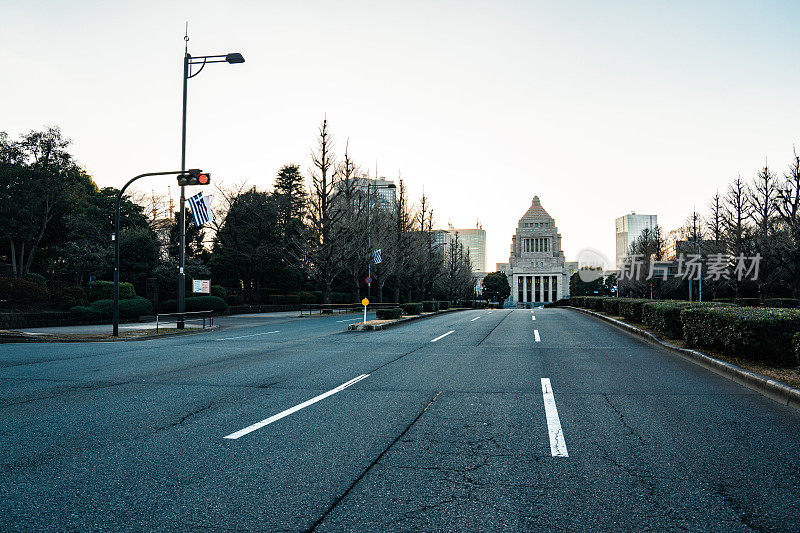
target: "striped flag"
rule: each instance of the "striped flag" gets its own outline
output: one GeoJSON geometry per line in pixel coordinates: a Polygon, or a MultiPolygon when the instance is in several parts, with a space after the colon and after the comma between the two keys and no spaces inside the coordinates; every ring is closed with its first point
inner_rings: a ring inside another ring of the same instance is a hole
{"type": "Polygon", "coordinates": [[[210,212],[203,197],[202,192],[201,192],[191,197],[188,200],[195,225],[199,227],[205,223],[210,221],[210,212]]]}
{"type": "Polygon", "coordinates": [[[380,264],[382,261],[381,253],[381,249],[376,249],[374,252],[374,264],[380,264]]]}

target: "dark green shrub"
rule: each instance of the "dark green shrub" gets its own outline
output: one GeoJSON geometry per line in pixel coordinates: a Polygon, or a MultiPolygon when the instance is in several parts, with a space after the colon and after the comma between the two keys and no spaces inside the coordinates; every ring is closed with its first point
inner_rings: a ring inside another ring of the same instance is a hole
{"type": "Polygon", "coordinates": [[[300,304],[301,300],[301,298],[299,294],[287,294],[286,297],[286,303],[290,305],[296,305],[300,304]]]}
{"type": "Polygon", "coordinates": [[[28,273],[22,278],[32,282],[33,282],[42,287],[46,287],[47,283],[45,277],[37,273],[28,273]]]}
{"type": "Polygon", "coordinates": [[[286,295],[268,295],[266,298],[268,304],[273,305],[286,305],[286,295]]]}
{"type": "Polygon", "coordinates": [[[28,304],[40,302],[48,299],[49,295],[48,289],[33,281],[22,278],[6,277],[0,277],[0,301],[5,300],[17,304],[28,304]]]}
{"type": "Polygon", "coordinates": [[[735,298],[734,301],[737,305],[744,307],[758,307],[762,304],[759,298],[735,298]]]}
{"type": "Polygon", "coordinates": [[[211,285],[210,290],[210,295],[225,299],[227,295],[227,292],[225,288],[219,285],[211,285]]]}
{"type": "Polygon", "coordinates": [[[796,333],[793,339],[794,356],[796,361],[800,361],[800,333],[796,333]]]}
{"type": "Polygon", "coordinates": [[[420,315],[423,311],[423,303],[407,303],[401,305],[402,310],[405,315],[420,315]]]}
{"type": "Polygon", "coordinates": [[[231,294],[226,297],[226,303],[230,306],[236,306],[241,305],[245,302],[244,301],[243,297],[237,294],[231,294]]]}
{"type": "Polygon", "coordinates": [[[684,309],[696,307],[706,307],[735,306],[735,304],[720,302],[692,302],[680,300],[662,300],[658,301],[651,301],[643,304],[642,311],[642,323],[646,326],[659,332],[672,339],[679,339],[683,338],[683,326],[680,313],[684,309]]]}
{"type": "MultiPolygon", "coordinates": [[[[114,295],[114,285],[113,281],[106,281],[98,280],[89,282],[89,299],[93,302],[98,300],[113,299],[114,295]]],[[[120,300],[124,299],[128,299],[136,297],[135,289],[131,283],[123,282],[119,282],[119,296],[120,300]]]]}
{"type": "Polygon", "coordinates": [[[65,309],[69,309],[73,307],[86,305],[88,302],[87,294],[84,288],[79,286],[67,286],[55,291],[52,298],[53,302],[59,307],[65,309]]]}
{"type": "Polygon", "coordinates": [[[299,292],[300,299],[300,303],[305,304],[313,304],[317,303],[317,297],[313,293],[307,292],[299,292]]]}
{"type": "Polygon", "coordinates": [[[792,367],[798,365],[797,353],[792,345],[793,338],[800,332],[800,312],[793,310],[762,308],[744,308],[729,306],[722,307],[692,307],[681,311],[681,320],[683,324],[683,336],[688,346],[718,350],[725,354],[735,356],[754,361],[764,361],[792,367]]]}
{"type": "Polygon", "coordinates": [[[619,305],[619,298],[614,297],[610,297],[603,300],[603,311],[608,314],[615,316],[620,316],[619,305]]]}
{"type": "MultiPolygon", "coordinates": [[[[77,315],[81,320],[106,322],[113,320],[113,299],[106,299],[93,302],[88,306],[76,306],[71,308],[71,311],[77,315]]],[[[145,298],[136,296],[135,297],[119,301],[119,311],[121,320],[138,320],[140,316],[151,315],[153,311],[151,302],[145,298]]]]}
{"type": "Polygon", "coordinates": [[[594,310],[599,311],[604,311],[603,302],[609,297],[599,296],[584,296],[583,299],[584,307],[594,310]]]}
{"type": "Polygon", "coordinates": [[[448,300],[442,300],[438,302],[439,304],[439,310],[446,310],[450,308],[450,301],[448,300]]]}
{"type": "Polygon", "coordinates": [[[400,319],[402,316],[402,308],[386,308],[384,309],[376,309],[376,315],[377,319],[385,320],[394,319],[400,319]]]}
{"type": "Polygon", "coordinates": [[[423,311],[426,312],[435,312],[439,310],[439,302],[437,301],[424,301],[422,302],[423,306],[423,311]]]}
{"type": "Polygon", "coordinates": [[[336,304],[343,304],[352,303],[352,295],[348,293],[335,292],[331,292],[330,297],[331,303],[336,304]]]}
{"type": "MultiPolygon", "coordinates": [[[[185,312],[204,311],[212,311],[221,313],[227,310],[228,304],[222,299],[218,297],[209,295],[195,296],[185,299],[185,312]]],[[[163,303],[164,312],[169,313],[173,313],[177,312],[177,300],[169,300],[163,303]]]]}
{"type": "Polygon", "coordinates": [[[622,298],[618,298],[619,302],[619,312],[621,317],[637,322],[642,322],[642,307],[644,303],[652,302],[652,300],[646,299],[622,298]]]}
{"type": "Polygon", "coordinates": [[[724,298],[716,298],[712,300],[715,302],[732,303],[736,303],[733,301],[736,299],[732,298],[726,297],[724,298]]]}
{"type": "Polygon", "coordinates": [[[766,307],[779,308],[800,308],[800,299],[790,298],[771,298],[763,300],[766,307]]]}

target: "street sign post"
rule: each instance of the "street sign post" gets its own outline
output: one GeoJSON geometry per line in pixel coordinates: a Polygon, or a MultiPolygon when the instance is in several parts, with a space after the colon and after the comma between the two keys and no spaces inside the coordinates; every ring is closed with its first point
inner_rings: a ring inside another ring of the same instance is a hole
{"type": "Polygon", "coordinates": [[[364,307],[364,316],[363,323],[366,324],[366,321],[367,307],[369,303],[369,301],[367,298],[363,298],[361,303],[364,307]]]}

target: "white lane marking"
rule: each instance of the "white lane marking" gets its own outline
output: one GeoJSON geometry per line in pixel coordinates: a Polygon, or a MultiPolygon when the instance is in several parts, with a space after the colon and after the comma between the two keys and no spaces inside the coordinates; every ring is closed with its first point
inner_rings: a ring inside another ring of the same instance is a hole
{"type": "Polygon", "coordinates": [[[216,339],[214,340],[218,341],[222,341],[238,339],[252,337],[278,333],[279,331],[275,330],[277,331],[272,331],[263,333],[259,333],[255,334],[232,337],[216,339]]]}
{"type": "Polygon", "coordinates": [[[279,413],[224,437],[226,439],[230,439],[234,440],[283,418],[330,396],[337,393],[369,376],[369,374],[363,374],[346,382],[333,389],[286,410],[279,413]]]}
{"type": "Polygon", "coordinates": [[[534,316],[532,316],[532,320],[535,321],[536,319],[536,317],[534,316]]]}
{"type": "Polygon", "coordinates": [[[537,328],[534,332],[535,342],[540,342],[540,335],[538,330],[537,328]]]}
{"type": "Polygon", "coordinates": [[[335,321],[339,323],[346,322],[353,322],[362,321],[362,318],[357,318],[359,319],[341,320],[340,320],[335,321]]]}
{"type": "Polygon", "coordinates": [[[436,338],[431,340],[430,342],[435,342],[455,332],[452,330],[436,338]]]}
{"type": "Polygon", "coordinates": [[[558,413],[555,402],[551,384],[549,378],[541,378],[542,391],[548,428],[551,452],[552,457],[568,457],[568,453],[558,413]]]}
{"type": "Polygon", "coordinates": [[[481,317],[479,316],[477,317],[476,317],[470,320],[470,321],[474,321],[479,319],[481,317]]]}

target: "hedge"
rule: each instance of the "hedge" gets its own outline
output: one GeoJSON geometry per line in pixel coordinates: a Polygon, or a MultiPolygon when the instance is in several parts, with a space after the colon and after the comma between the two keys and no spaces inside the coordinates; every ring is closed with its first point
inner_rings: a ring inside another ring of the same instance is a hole
{"type": "Polygon", "coordinates": [[[683,336],[688,346],[718,350],[728,355],[741,357],[748,360],[774,363],[790,367],[798,365],[798,355],[793,342],[800,330],[800,312],[793,310],[758,308],[716,307],[692,307],[681,311],[681,319],[683,323],[683,336]]]}
{"type": "Polygon", "coordinates": [[[223,286],[217,285],[211,285],[210,290],[210,295],[219,297],[220,298],[225,299],[227,295],[227,291],[226,290],[223,286]]]}
{"type": "Polygon", "coordinates": [[[55,291],[53,294],[53,300],[56,305],[64,309],[69,309],[76,306],[85,306],[88,302],[87,294],[84,288],[79,286],[67,286],[55,291]]]}
{"type": "Polygon", "coordinates": [[[376,315],[377,319],[385,320],[388,319],[400,319],[402,316],[402,312],[403,312],[401,308],[385,308],[383,309],[376,309],[376,315]]]}
{"type": "Polygon", "coordinates": [[[793,339],[793,344],[795,360],[800,361],[800,333],[796,333],[793,339]]]}
{"type": "Polygon", "coordinates": [[[47,283],[45,277],[37,273],[29,273],[24,276],[24,279],[35,283],[42,287],[46,287],[47,283]]]}
{"type": "Polygon", "coordinates": [[[287,294],[286,297],[286,304],[289,305],[296,305],[300,304],[301,300],[301,298],[299,294],[287,294]]]}
{"type": "Polygon", "coordinates": [[[21,304],[34,303],[46,300],[49,296],[48,289],[33,281],[21,278],[7,277],[0,277],[0,300],[7,300],[14,303],[21,304]]]}
{"type": "Polygon", "coordinates": [[[735,306],[735,304],[720,302],[693,302],[678,300],[662,300],[646,302],[642,307],[642,323],[646,326],[659,332],[672,339],[679,339],[683,338],[683,325],[680,314],[682,310],[695,307],[704,307],[735,306]]]}
{"type": "Polygon", "coordinates": [[[800,299],[790,298],[771,298],[763,300],[766,307],[779,308],[800,308],[800,299]]]}
{"type": "MultiPolygon", "coordinates": [[[[97,280],[89,282],[89,298],[91,302],[99,300],[113,299],[114,295],[114,281],[107,281],[97,280]]],[[[123,282],[119,282],[119,296],[120,300],[133,298],[137,296],[134,288],[131,283],[123,282]]]]}
{"type": "MultiPolygon", "coordinates": [[[[76,306],[71,308],[70,311],[76,314],[80,320],[95,321],[108,321],[113,319],[113,299],[104,299],[95,301],[88,306],[76,306]]],[[[119,307],[120,319],[125,320],[138,320],[140,316],[151,315],[153,311],[151,302],[145,298],[136,296],[134,297],[119,301],[119,307]]]]}
{"type": "MultiPolygon", "coordinates": [[[[213,311],[221,313],[228,309],[228,304],[222,299],[218,297],[209,295],[195,296],[185,298],[185,312],[204,311],[213,311]]],[[[165,312],[170,313],[177,312],[177,300],[166,300],[163,305],[165,312]]]]}
{"type": "Polygon", "coordinates": [[[619,312],[622,317],[641,323],[642,321],[642,306],[646,303],[652,302],[654,300],[646,299],[622,298],[618,298],[619,302],[619,312]]]}
{"type": "Polygon", "coordinates": [[[317,297],[313,293],[309,292],[299,292],[300,300],[301,304],[313,304],[317,303],[317,297]]]}
{"type": "Polygon", "coordinates": [[[226,303],[230,306],[236,306],[241,305],[244,303],[244,299],[241,295],[235,294],[231,294],[226,297],[226,303]]]}
{"type": "Polygon", "coordinates": [[[442,300],[438,302],[439,304],[439,310],[446,310],[450,308],[450,301],[446,300],[442,300]]]}
{"type": "Polygon", "coordinates": [[[602,303],[603,307],[603,311],[611,315],[616,316],[620,316],[619,303],[619,298],[614,297],[610,297],[605,299],[602,303]]]}
{"type": "Polygon", "coordinates": [[[439,310],[439,302],[437,301],[424,301],[422,302],[423,306],[423,310],[426,312],[434,312],[439,310]]]}
{"type": "Polygon", "coordinates": [[[423,303],[407,303],[401,305],[402,310],[405,315],[420,315],[423,311],[423,303]]]}
{"type": "Polygon", "coordinates": [[[740,306],[747,307],[758,307],[762,304],[759,298],[735,298],[734,303],[740,306]]]}

